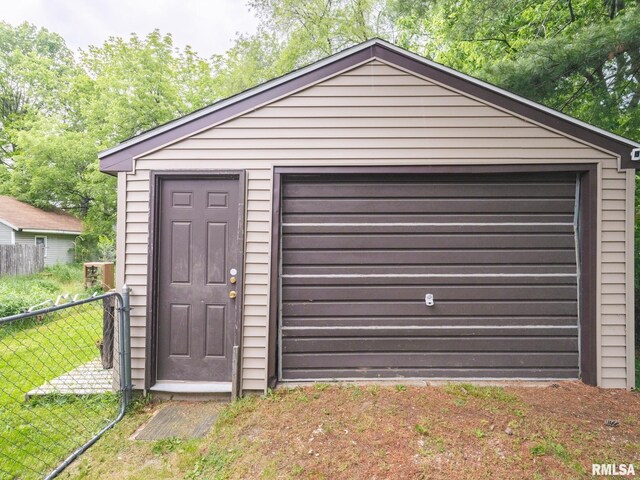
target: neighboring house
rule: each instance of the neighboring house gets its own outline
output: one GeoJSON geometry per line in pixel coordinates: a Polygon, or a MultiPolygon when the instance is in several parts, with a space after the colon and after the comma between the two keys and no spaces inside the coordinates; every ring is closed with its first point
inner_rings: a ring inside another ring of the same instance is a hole
{"type": "Polygon", "coordinates": [[[635,167],[640,145],[375,39],[144,133],[100,154],[102,171],[118,176],[118,219],[117,284],[131,286],[132,365],[135,388],[168,391],[229,391],[236,377],[243,391],[263,391],[277,382],[384,379],[517,379],[532,380],[573,379],[608,388],[634,387],[633,252],[635,167]]]}
{"type": "Polygon", "coordinates": [[[45,249],[45,265],[53,265],[57,263],[73,263],[75,254],[75,243],[77,236],[82,233],[82,224],[80,220],[70,215],[58,212],[45,211],[8,196],[0,196],[0,244],[43,244],[45,249]]]}

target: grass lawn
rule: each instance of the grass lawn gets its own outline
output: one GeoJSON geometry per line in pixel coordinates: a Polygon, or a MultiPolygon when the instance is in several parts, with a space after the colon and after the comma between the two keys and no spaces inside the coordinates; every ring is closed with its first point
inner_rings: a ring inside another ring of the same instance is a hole
{"type": "Polygon", "coordinates": [[[291,390],[279,390],[263,397],[249,397],[223,407],[216,424],[204,439],[192,440],[169,439],[153,442],[130,440],[131,436],[159,405],[139,402],[128,416],[67,470],[61,477],[69,479],[169,479],[324,478],[328,479],[377,478],[503,478],[591,478],[591,463],[635,463],[637,471],[640,466],[640,395],[634,392],[604,390],[575,383],[562,383],[556,387],[481,387],[453,384],[441,387],[330,386],[325,384],[291,390]],[[618,427],[604,425],[608,419],[620,422],[618,427]]]}
{"type": "MultiPolygon", "coordinates": [[[[115,394],[79,397],[66,395],[35,397],[25,403],[25,393],[62,374],[99,356],[96,341],[102,337],[102,302],[94,302],[83,306],[60,311],[42,318],[20,321],[0,327],[0,452],[0,478],[39,478],[48,473],[117,415],[119,401],[115,394]]],[[[39,286],[49,284],[59,286],[58,293],[81,290],[77,274],[64,267],[63,275],[56,275],[55,268],[34,276],[14,278],[0,277],[0,286],[15,285],[18,292],[22,289],[28,292],[29,285],[39,286]]]]}

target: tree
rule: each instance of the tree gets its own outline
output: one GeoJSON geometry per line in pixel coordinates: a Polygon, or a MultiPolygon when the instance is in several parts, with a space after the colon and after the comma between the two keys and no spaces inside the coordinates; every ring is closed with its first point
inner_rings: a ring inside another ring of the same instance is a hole
{"type": "Polygon", "coordinates": [[[118,142],[198,109],[216,100],[211,66],[188,47],[182,52],[175,49],[171,35],[162,35],[156,30],[142,39],[133,34],[128,41],[118,38],[111,38],[99,47],[91,47],[85,52],[81,52],[80,63],[87,75],[93,91],[91,100],[82,106],[82,113],[87,122],[86,127],[93,135],[100,148],[107,148],[118,142]]]}
{"type": "Polygon", "coordinates": [[[38,112],[52,112],[64,110],[67,97],[65,92],[68,81],[75,74],[73,56],[62,38],[58,35],[26,23],[14,27],[4,22],[0,22],[0,164],[9,166],[17,145],[11,133],[21,128],[23,122],[38,112]]]}
{"type": "MultiPolygon", "coordinates": [[[[98,255],[98,247],[106,251],[115,240],[116,191],[114,178],[100,173],[97,157],[98,152],[130,137],[206,105],[215,99],[211,66],[188,48],[181,52],[174,48],[171,37],[155,31],[142,40],[134,35],[127,41],[112,37],[100,47],[93,47],[80,54],[80,61],[67,67],[74,75],[67,77],[61,108],[34,109],[22,119],[19,126],[5,126],[4,131],[9,133],[15,145],[10,165],[0,166],[0,187],[3,191],[42,208],[59,208],[81,217],[85,227],[80,243],[82,256],[89,258],[98,255]]],[[[23,89],[22,80],[16,83],[23,89]]]]}
{"type": "Polygon", "coordinates": [[[478,77],[593,124],[631,138],[640,138],[640,113],[637,107],[640,100],[640,17],[636,1],[624,3],[618,0],[476,0],[420,2],[406,0],[394,3],[397,23],[407,46],[439,62],[478,77]]]}

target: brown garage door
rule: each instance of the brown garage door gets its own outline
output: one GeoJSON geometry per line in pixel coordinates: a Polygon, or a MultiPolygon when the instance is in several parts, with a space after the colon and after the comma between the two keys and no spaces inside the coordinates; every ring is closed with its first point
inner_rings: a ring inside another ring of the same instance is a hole
{"type": "Polygon", "coordinates": [[[279,367],[281,380],[384,378],[577,378],[579,373],[576,244],[575,232],[576,182],[575,173],[509,174],[381,176],[284,176],[282,190],[282,251],[279,367]]]}

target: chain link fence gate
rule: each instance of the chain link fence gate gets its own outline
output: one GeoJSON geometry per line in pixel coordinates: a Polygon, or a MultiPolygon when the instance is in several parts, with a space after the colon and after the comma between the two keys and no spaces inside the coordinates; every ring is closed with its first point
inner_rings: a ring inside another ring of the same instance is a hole
{"type": "Polygon", "coordinates": [[[131,395],[129,320],[129,295],[126,286],[122,294],[111,292],[90,298],[0,319],[0,479],[30,479],[55,477],[104,433],[122,418],[131,395]]]}

